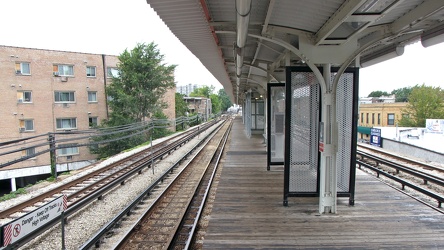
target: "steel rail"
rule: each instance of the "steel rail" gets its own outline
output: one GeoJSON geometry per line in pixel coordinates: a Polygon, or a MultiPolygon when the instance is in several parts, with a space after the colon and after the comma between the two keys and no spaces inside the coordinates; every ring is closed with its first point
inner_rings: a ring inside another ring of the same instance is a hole
{"type": "MultiPolygon", "coordinates": [[[[82,176],[71,182],[61,185],[54,189],[32,198],[23,203],[18,204],[1,211],[0,212],[0,218],[6,218],[12,214],[23,209],[39,202],[43,202],[44,200],[53,196],[56,194],[60,193],[60,190],[67,189],[78,184],[83,182],[88,179],[105,171],[107,171],[113,168],[117,165],[122,164],[128,161],[129,157],[133,158],[143,154],[149,153],[154,150],[158,150],[165,144],[160,143],[153,146],[153,148],[149,148],[145,150],[125,158],[123,158],[101,169],[89,174],[82,176]]],[[[177,139],[178,135],[170,139],[177,139]]]]}
{"type": "MultiPolygon", "coordinates": [[[[132,223],[131,229],[127,231],[127,235],[111,248],[115,249],[124,247],[129,241],[129,239],[135,236],[139,237],[141,236],[131,235],[136,232],[139,233],[148,234],[151,236],[142,236],[144,241],[148,241],[167,247],[173,239],[174,233],[177,229],[180,218],[184,217],[185,210],[189,203],[192,195],[198,187],[196,181],[200,181],[204,172],[208,165],[202,166],[198,173],[190,173],[196,169],[191,165],[186,165],[181,171],[168,185],[169,186],[162,190],[162,194],[156,197],[155,201],[151,203],[147,209],[143,213],[136,222],[132,223]],[[156,232],[144,229],[143,231],[138,230],[138,228],[143,228],[148,227],[156,228],[156,232]],[[162,207],[160,213],[153,214],[162,202],[162,207]],[[168,218],[166,219],[160,216],[163,212],[167,214],[168,218]],[[172,197],[176,197],[177,194],[179,201],[176,203],[172,197]],[[147,220],[151,216],[155,216],[155,220],[147,220]],[[167,224],[162,223],[163,220],[169,220],[167,224]],[[179,194],[180,190],[186,193],[179,194]],[[166,206],[174,206],[171,208],[166,208],[166,206]],[[190,181],[188,178],[195,179],[190,181]],[[145,225],[144,223],[148,223],[150,225],[145,225]],[[174,213],[170,209],[174,209],[174,213]]],[[[203,146],[195,156],[188,162],[193,162],[197,160],[198,155],[202,155],[203,146]]]]}
{"type": "MultiPolygon", "coordinates": [[[[198,144],[193,148],[191,149],[185,154],[177,161],[161,176],[148,187],[125,208],[111,220],[107,223],[82,245],[79,249],[88,249],[94,246],[99,247],[101,243],[101,239],[111,230],[126,216],[130,215],[132,210],[134,210],[143,200],[149,196],[151,192],[183,162],[186,159],[212,134],[209,134],[198,144]]],[[[157,200],[152,203],[154,204],[157,200]]]]}
{"type": "MultiPolygon", "coordinates": [[[[25,202],[2,211],[1,210],[0,214],[10,214],[4,217],[6,217],[14,213],[18,210],[21,210],[31,205],[44,200],[52,196],[61,192],[60,190],[69,188],[78,184],[92,176],[97,175],[101,172],[109,170],[111,165],[113,166],[122,164],[126,161],[131,161],[131,157],[135,157],[152,152],[154,147],[159,148],[154,152],[162,152],[156,159],[161,158],[175,150],[189,141],[193,137],[204,131],[213,125],[216,121],[205,123],[200,129],[196,128],[175,136],[164,142],[154,145],[151,149],[149,148],[125,158],[119,160],[112,164],[94,172],[79,178],[69,183],[67,183],[45,193],[35,197],[25,202]],[[169,149],[162,151],[162,147],[166,147],[164,145],[169,149]],[[184,137],[178,140],[176,139],[181,137],[184,137]],[[172,143],[170,142],[176,140],[172,143]]],[[[85,196],[80,200],[70,205],[63,215],[64,219],[66,220],[68,216],[74,213],[79,209],[99,197],[100,197],[115,186],[131,176],[136,172],[140,171],[142,167],[136,168],[120,177],[96,190],[89,195],[85,196]]],[[[40,234],[56,224],[60,223],[61,215],[51,221],[40,228],[34,231],[13,244],[4,249],[13,249],[22,245],[32,240],[35,236],[40,234]]]]}
{"type": "Polygon", "coordinates": [[[424,184],[427,184],[428,182],[432,182],[442,187],[444,187],[444,178],[434,175],[415,169],[411,167],[401,165],[401,164],[390,161],[377,156],[366,153],[361,151],[357,151],[357,155],[375,161],[379,166],[379,164],[383,164],[385,166],[395,169],[398,174],[400,170],[401,171],[421,179],[423,180],[424,184]]]}
{"type": "Polygon", "coordinates": [[[363,162],[357,159],[357,163],[359,167],[360,170],[362,165],[363,166],[376,172],[378,178],[380,174],[399,183],[402,185],[402,190],[404,190],[405,186],[407,186],[419,192],[437,200],[438,204],[437,208],[441,208],[444,201],[444,196],[441,195],[426,189],[422,188],[415,184],[409,182],[384,171],[365,162],[363,162]]]}
{"type": "Polygon", "coordinates": [[[358,143],[358,151],[362,151],[363,150],[359,150],[359,148],[364,148],[371,151],[376,152],[379,154],[382,154],[399,160],[402,161],[408,162],[410,164],[415,164],[421,166],[421,168],[423,168],[431,170],[435,170],[440,172],[444,172],[443,168],[438,167],[422,162],[409,158],[404,157],[396,154],[381,150],[380,149],[366,144],[358,143]]]}
{"type": "MultiPolygon", "coordinates": [[[[230,134],[233,123],[231,122],[222,142],[219,146],[221,149],[218,154],[214,164],[215,166],[210,176],[200,203],[192,224],[187,228],[189,230],[189,234],[184,244],[184,249],[189,249],[193,241],[195,240],[198,224],[201,218],[203,210],[204,210],[206,202],[207,202],[211,187],[212,187],[215,176],[218,169],[219,163],[225,148],[226,143],[230,134]]],[[[191,202],[186,214],[189,214],[189,211],[192,210],[192,204],[191,202]]],[[[181,223],[181,227],[185,226],[185,222],[184,219],[181,223]]],[[[176,233],[180,233],[180,229],[176,233]]],[[[176,246],[178,241],[175,241],[176,246]]],[[[177,236],[174,238],[176,239],[179,237],[177,236]]],[[[171,249],[173,246],[168,247],[171,249]]]]}

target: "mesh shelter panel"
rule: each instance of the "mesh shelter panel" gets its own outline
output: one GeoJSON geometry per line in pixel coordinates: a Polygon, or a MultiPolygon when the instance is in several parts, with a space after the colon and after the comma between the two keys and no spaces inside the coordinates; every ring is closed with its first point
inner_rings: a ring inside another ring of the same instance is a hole
{"type": "Polygon", "coordinates": [[[270,127],[271,137],[270,141],[271,147],[270,146],[271,154],[271,162],[284,162],[284,145],[285,139],[284,135],[285,119],[285,87],[274,87],[270,89],[271,106],[270,109],[270,116],[271,122],[270,127]]]}
{"type": "Polygon", "coordinates": [[[287,137],[290,141],[289,155],[289,192],[317,192],[318,166],[318,133],[319,111],[319,85],[316,78],[312,72],[291,72],[290,94],[286,97],[291,99],[290,128],[290,132],[287,137]]]}
{"type": "MultiPolygon", "coordinates": [[[[337,174],[337,192],[349,192],[350,186],[350,174],[352,145],[353,111],[353,98],[349,98],[353,95],[353,87],[354,73],[347,73],[342,74],[339,80],[337,89],[336,110],[336,116],[338,123],[338,153],[336,158],[337,174]]],[[[332,73],[332,79],[334,76],[332,73]]]]}
{"type": "MultiPolygon", "coordinates": [[[[320,165],[319,140],[323,139],[324,144],[330,142],[329,130],[325,132],[326,138],[319,138],[322,97],[320,91],[319,83],[309,67],[287,67],[286,77],[285,134],[284,167],[284,205],[288,205],[287,198],[291,196],[308,197],[319,196],[320,176],[320,165]]],[[[349,204],[353,206],[354,202],[356,148],[357,120],[358,108],[357,110],[359,68],[349,68],[340,76],[334,97],[336,106],[325,105],[325,112],[331,116],[323,122],[324,129],[328,128],[330,121],[337,124],[337,131],[331,131],[333,143],[337,145],[337,153],[335,157],[337,184],[337,197],[349,197],[349,204]]],[[[339,68],[331,68],[331,78],[333,82],[339,68]]],[[[320,72],[324,72],[320,66],[320,72]]]]}
{"type": "Polygon", "coordinates": [[[250,138],[251,136],[251,129],[252,121],[251,116],[252,112],[251,101],[251,94],[249,91],[246,95],[245,112],[245,128],[247,137],[250,138]]]}

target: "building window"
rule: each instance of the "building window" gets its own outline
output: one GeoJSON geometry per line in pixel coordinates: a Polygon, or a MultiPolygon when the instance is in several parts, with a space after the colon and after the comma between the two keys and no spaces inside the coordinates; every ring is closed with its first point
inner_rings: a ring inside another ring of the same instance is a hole
{"type": "Polygon", "coordinates": [[[88,91],[88,102],[97,102],[97,92],[95,91],[88,91]]]}
{"type": "Polygon", "coordinates": [[[56,119],[56,128],[59,129],[75,129],[77,128],[76,123],[76,118],[58,118],[60,119],[56,119]]]}
{"type": "Polygon", "coordinates": [[[110,78],[115,77],[119,77],[120,73],[117,68],[109,67],[107,69],[107,77],[110,78]]]}
{"type": "Polygon", "coordinates": [[[364,113],[361,113],[361,126],[364,122],[364,113]]]}
{"type": "Polygon", "coordinates": [[[375,122],[375,115],[376,114],[372,113],[372,123],[374,126],[375,122]]]}
{"type": "Polygon", "coordinates": [[[92,66],[87,66],[86,70],[87,76],[88,77],[96,77],[96,67],[92,66]]]}
{"type": "Polygon", "coordinates": [[[24,119],[19,121],[20,128],[20,132],[29,131],[34,131],[34,121],[31,119],[24,119]]]}
{"type": "Polygon", "coordinates": [[[57,155],[60,156],[66,156],[79,154],[79,148],[72,144],[62,144],[58,146],[63,148],[58,149],[57,151],[57,155]]]}
{"type": "Polygon", "coordinates": [[[32,101],[32,92],[30,91],[18,91],[17,94],[17,102],[20,103],[31,103],[32,101]]]}
{"type": "Polygon", "coordinates": [[[55,102],[75,102],[75,92],[63,92],[55,91],[54,94],[55,102]]]}
{"type": "Polygon", "coordinates": [[[53,70],[54,76],[74,76],[73,65],[53,65],[53,70]]]}
{"type": "Polygon", "coordinates": [[[15,65],[15,71],[16,75],[29,75],[31,74],[30,69],[30,63],[26,62],[17,62],[15,65]]]}
{"type": "Polygon", "coordinates": [[[89,117],[89,128],[93,128],[98,126],[98,118],[96,117],[89,117]]]}
{"type": "Polygon", "coordinates": [[[369,113],[366,113],[366,123],[369,124],[369,113]]]}
{"type": "Polygon", "coordinates": [[[388,118],[387,125],[394,125],[395,117],[396,116],[392,113],[390,113],[389,115],[388,113],[388,118]]]}
{"type": "Polygon", "coordinates": [[[31,148],[24,149],[22,152],[22,156],[25,157],[34,157],[35,155],[35,147],[31,147],[31,148]]]}
{"type": "Polygon", "coordinates": [[[377,123],[379,126],[381,123],[381,115],[382,114],[378,113],[378,117],[377,120],[378,118],[377,123]]]}

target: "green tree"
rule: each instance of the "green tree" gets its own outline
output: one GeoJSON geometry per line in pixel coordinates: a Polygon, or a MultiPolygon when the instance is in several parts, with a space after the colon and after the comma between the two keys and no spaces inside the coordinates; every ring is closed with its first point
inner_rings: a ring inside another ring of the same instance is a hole
{"type": "Polygon", "coordinates": [[[190,97],[201,97],[210,98],[210,96],[213,92],[215,88],[214,86],[202,86],[204,87],[194,89],[194,90],[191,94],[190,92],[190,97]]]}
{"type": "Polygon", "coordinates": [[[149,133],[143,125],[153,114],[161,113],[162,109],[168,106],[162,99],[167,90],[175,86],[173,75],[176,65],[167,65],[163,63],[164,56],[160,52],[154,43],[144,44],[137,44],[135,48],[130,51],[126,50],[118,56],[119,62],[117,66],[119,73],[118,77],[113,77],[112,82],[106,88],[106,92],[109,99],[108,104],[111,112],[108,120],[103,121],[100,127],[102,128],[129,125],[116,133],[106,134],[95,139],[97,141],[108,141],[107,144],[92,149],[93,153],[97,153],[100,158],[107,157],[141,144],[145,142],[149,139],[149,133]],[[127,124],[135,124],[133,126],[127,124]]]}
{"type": "Polygon", "coordinates": [[[426,86],[423,83],[421,86],[417,85],[413,88],[408,98],[408,103],[406,108],[402,112],[402,117],[400,121],[399,120],[399,125],[405,127],[424,127],[427,119],[444,119],[444,91],[440,87],[436,87],[426,86]]]}
{"type": "Polygon", "coordinates": [[[152,134],[152,138],[153,140],[167,136],[172,133],[168,129],[168,128],[170,124],[166,122],[168,122],[168,118],[162,111],[158,111],[154,113],[152,117],[155,125],[155,127],[153,130],[152,134]]]}
{"type": "Polygon", "coordinates": [[[402,88],[396,89],[391,92],[392,95],[393,93],[396,97],[395,102],[408,102],[408,98],[410,94],[411,93],[413,88],[411,87],[404,87],[402,88]]]}
{"type": "Polygon", "coordinates": [[[214,94],[210,94],[210,97],[212,105],[212,113],[215,114],[219,113],[221,110],[221,103],[218,95],[214,94]]]}
{"type": "Polygon", "coordinates": [[[370,97],[376,97],[387,96],[390,94],[385,91],[373,91],[367,96],[370,97]]]}
{"type": "Polygon", "coordinates": [[[110,97],[109,106],[112,111],[110,120],[117,118],[114,116],[122,116],[132,122],[136,122],[144,120],[150,117],[150,115],[168,106],[162,99],[167,90],[175,86],[173,73],[176,66],[172,65],[168,66],[163,63],[164,57],[153,42],[148,44],[137,44],[135,48],[130,51],[126,50],[118,57],[120,63],[118,64],[119,76],[113,77],[112,84],[108,85],[106,89],[108,97],[110,97]]]}
{"type": "MultiPolygon", "coordinates": [[[[175,115],[176,119],[180,118],[181,117],[187,117],[188,108],[187,104],[183,99],[186,95],[178,93],[175,93],[175,115]]],[[[176,132],[185,128],[185,124],[177,124],[176,127],[176,132]]]]}
{"type": "Polygon", "coordinates": [[[232,105],[232,103],[229,97],[226,93],[224,89],[220,89],[218,92],[219,99],[221,104],[221,111],[227,111],[229,107],[233,106],[232,105]]]}
{"type": "Polygon", "coordinates": [[[185,94],[175,93],[175,114],[176,118],[184,116],[186,116],[186,112],[188,112],[188,108],[187,104],[184,100],[185,94]]]}

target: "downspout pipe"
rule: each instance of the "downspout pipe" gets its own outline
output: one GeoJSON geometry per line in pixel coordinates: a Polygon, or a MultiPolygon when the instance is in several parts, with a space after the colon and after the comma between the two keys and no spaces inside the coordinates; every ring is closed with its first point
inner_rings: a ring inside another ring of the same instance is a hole
{"type": "Polygon", "coordinates": [[[236,0],[236,11],[237,31],[237,35],[236,46],[237,44],[236,53],[236,74],[239,79],[242,73],[243,59],[243,48],[245,47],[248,34],[248,29],[250,17],[251,8],[252,0],[236,0]]]}

